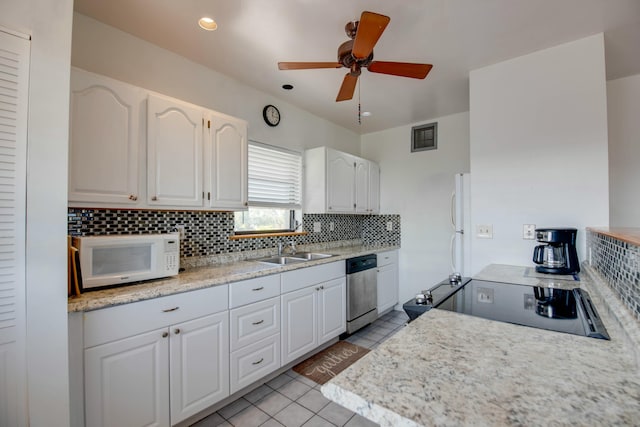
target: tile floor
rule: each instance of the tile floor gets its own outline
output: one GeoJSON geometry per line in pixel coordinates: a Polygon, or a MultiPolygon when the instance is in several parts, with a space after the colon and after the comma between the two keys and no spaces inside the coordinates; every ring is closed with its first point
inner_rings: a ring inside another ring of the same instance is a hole
{"type": "MultiPolygon", "coordinates": [[[[197,427],[231,426],[242,427],[343,427],[372,427],[378,425],[363,417],[326,399],[320,392],[320,385],[291,370],[289,370],[233,402],[192,426],[197,427]]],[[[397,332],[406,324],[408,318],[403,311],[392,311],[364,328],[349,336],[346,340],[360,346],[373,349],[397,332]]]]}

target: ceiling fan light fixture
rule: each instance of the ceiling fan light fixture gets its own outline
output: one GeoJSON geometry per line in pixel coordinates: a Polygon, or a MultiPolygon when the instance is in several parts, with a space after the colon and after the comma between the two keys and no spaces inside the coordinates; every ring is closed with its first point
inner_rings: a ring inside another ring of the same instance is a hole
{"type": "Polygon", "coordinates": [[[212,31],[216,30],[218,26],[214,19],[213,19],[209,17],[203,17],[199,19],[198,24],[201,28],[208,31],[212,31]]]}

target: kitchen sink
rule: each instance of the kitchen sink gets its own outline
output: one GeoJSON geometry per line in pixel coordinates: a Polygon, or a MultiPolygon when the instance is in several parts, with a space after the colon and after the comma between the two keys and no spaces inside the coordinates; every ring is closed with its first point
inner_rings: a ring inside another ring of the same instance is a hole
{"type": "Polygon", "coordinates": [[[297,263],[301,263],[307,261],[307,259],[299,258],[288,256],[276,256],[272,257],[257,259],[256,261],[273,264],[282,265],[292,264],[297,263]]]}
{"type": "Polygon", "coordinates": [[[298,252],[300,253],[291,254],[290,256],[294,258],[299,258],[305,260],[315,260],[327,258],[334,256],[335,255],[321,253],[309,252],[298,252]]]}
{"type": "Polygon", "coordinates": [[[281,265],[285,265],[290,264],[299,263],[327,258],[334,256],[335,255],[321,253],[309,252],[300,252],[298,253],[292,254],[285,256],[276,256],[264,258],[256,259],[255,261],[273,264],[281,265]]]}

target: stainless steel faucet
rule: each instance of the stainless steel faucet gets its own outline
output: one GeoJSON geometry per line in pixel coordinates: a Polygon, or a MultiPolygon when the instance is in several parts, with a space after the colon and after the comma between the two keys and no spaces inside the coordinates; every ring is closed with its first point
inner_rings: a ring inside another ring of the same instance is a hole
{"type": "MultiPolygon", "coordinates": [[[[296,252],[296,247],[295,242],[293,239],[285,244],[291,248],[290,252],[293,256],[296,252]]],[[[281,241],[277,241],[278,247],[278,256],[282,256],[285,248],[284,249],[285,242],[281,241]]]]}

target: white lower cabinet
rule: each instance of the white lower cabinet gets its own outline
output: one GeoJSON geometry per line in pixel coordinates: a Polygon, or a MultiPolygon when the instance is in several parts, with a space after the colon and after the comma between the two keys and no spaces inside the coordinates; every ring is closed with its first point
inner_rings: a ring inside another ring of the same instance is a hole
{"type": "Polygon", "coordinates": [[[107,308],[84,313],[84,383],[85,427],[155,426],[169,426],[180,422],[229,396],[229,329],[228,286],[216,287],[107,308]]]}
{"type": "Polygon", "coordinates": [[[85,351],[85,404],[86,426],[168,426],[170,422],[169,399],[169,342],[166,328],[153,331],[90,348],[85,351]]]}
{"type": "Polygon", "coordinates": [[[398,252],[394,250],[377,254],[378,263],[377,276],[377,309],[379,315],[391,309],[398,303],[398,252]]]}
{"type": "Polygon", "coordinates": [[[229,395],[229,375],[228,371],[229,361],[229,325],[227,312],[222,312],[170,327],[170,345],[169,358],[171,423],[174,424],[187,418],[216,403],[229,395]]]}
{"type": "Polygon", "coordinates": [[[346,331],[346,280],[343,276],[329,281],[316,284],[306,288],[284,294],[281,298],[282,302],[282,365],[291,362],[311,351],[323,343],[346,331]]]}
{"type": "Polygon", "coordinates": [[[234,393],[262,378],[280,367],[280,333],[255,342],[231,354],[230,371],[230,375],[231,393],[234,393]]]}

